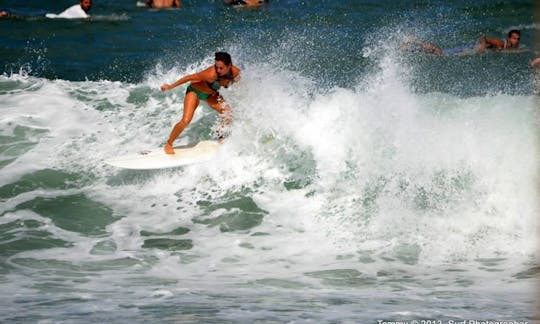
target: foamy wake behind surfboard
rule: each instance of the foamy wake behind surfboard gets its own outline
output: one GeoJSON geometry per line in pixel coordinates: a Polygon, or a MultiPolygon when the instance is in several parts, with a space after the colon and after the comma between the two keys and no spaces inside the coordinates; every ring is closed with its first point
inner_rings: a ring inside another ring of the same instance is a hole
{"type": "Polygon", "coordinates": [[[202,141],[175,148],[175,155],[166,154],[162,148],[148,151],[144,151],[134,154],[130,154],[109,159],[104,162],[108,164],[117,167],[128,169],[145,170],[171,168],[209,160],[216,155],[220,144],[215,141],[202,141]]]}

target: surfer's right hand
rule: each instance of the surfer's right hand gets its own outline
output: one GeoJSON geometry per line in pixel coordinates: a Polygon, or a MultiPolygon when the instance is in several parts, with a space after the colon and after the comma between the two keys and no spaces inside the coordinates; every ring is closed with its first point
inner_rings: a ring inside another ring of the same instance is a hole
{"type": "Polygon", "coordinates": [[[168,84],[164,84],[160,87],[161,91],[164,91],[172,89],[170,88],[172,87],[168,84]]]}

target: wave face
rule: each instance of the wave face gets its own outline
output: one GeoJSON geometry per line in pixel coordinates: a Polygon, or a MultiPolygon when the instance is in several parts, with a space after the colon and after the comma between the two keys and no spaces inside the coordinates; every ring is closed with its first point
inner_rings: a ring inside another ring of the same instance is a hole
{"type": "MultiPolygon", "coordinates": [[[[172,48],[193,38],[164,42],[165,60],[126,36],[127,50],[115,62],[112,53],[77,66],[71,58],[62,65],[48,38],[34,40],[22,51],[28,56],[8,60],[0,80],[0,284],[2,307],[1,322],[56,321],[62,322],[97,321],[236,322],[372,322],[384,319],[516,319],[533,321],[537,277],[538,180],[538,97],[535,93],[534,72],[526,66],[532,52],[511,54],[493,53],[463,57],[438,58],[400,51],[399,40],[413,33],[424,39],[442,34],[452,15],[465,9],[454,4],[416,9],[427,22],[436,10],[447,19],[429,31],[395,21],[413,11],[393,11],[387,25],[380,26],[381,11],[368,5],[328,8],[324,2],[309,9],[294,0],[287,12],[276,3],[262,10],[246,11],[221,8],[226,21],[258,26],[255,33],[240,30],[217,45],[229,51],[242,70],[242,81],[221,92],[235,113],[230,135],[214,160],[175,169],[152,171],[126,171],[107,166],[103,161],[110,157],[162,146],[182,112],[185,86],[162,94],[158,86],[212,65],[213,51],[195,54],[201,45],[181,51],[182,59],[172,54],[172,48]],[[126,58],[131,50],[139,55],[130,68],[126,58]],[[322,13],[327,15],[307,16],[302,11],[322,13]],[[42,41],[46,48],[33,47],[42,41]],[[497,74],[504,65],[506,74],[497,74]]],[[[13,21],[1,24],[51,24],[60,29],[74,24],[85,30],[97,27],[118,31],[118,23],[140,27],[147,12],[139,8],[107,14],[97,5],[94,22],[13,21]],[[125,18],[100,20],[100,16],[125,18]]],[[[218,116],[203,104],[177,144],[215,138],[218,116]]],[[[479,4],[468,9],[463,21],[489,25],[489,18],[476,18],[476,10],[501,11],[505,4],[479,4]]],[[[205,23],[195,9],[151,12],[166,20],[183,13],[191,23],[205,23]]],[[[518,25],[508,16],[496,33],[518,25]]],[[[537,29],[538,23],[524,21],[520,26],[525,32],[537,29]]],[[[442,40],[443,46],[454,46],[461,38],[442,40]]],[[[200,32],[203,40],[220,36],[200,32]]],[[[66,29],[68,39],[78,32],[66,29]]],[[[159,46],[156,35],[148,43],[159,46]]]]}

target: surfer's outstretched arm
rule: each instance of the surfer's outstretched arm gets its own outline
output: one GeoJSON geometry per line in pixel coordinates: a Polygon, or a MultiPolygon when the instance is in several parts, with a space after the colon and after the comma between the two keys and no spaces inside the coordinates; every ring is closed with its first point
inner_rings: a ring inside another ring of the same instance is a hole
{"type": "Polygon", "coordinates": [[[215,73],[213,67],[210,67],[205,70],[195,74],[187,75],[179,79],[175,82],[173,84],[169,84],[165,83],[160,87],[161,91],[171,90],[178,86],[183,84],[187,82],[195,83],[200,82],[207,82],[212,79],[216,77],[214,75],[215,73]]]}
{"type": "Polygon", "coordinates": [[[504,47],[504,41],[500,39],[492,38],[484,36],[481,36],[480,39],[479,50],[477,51],[481,52],[485,51],[488,48],[494,48],[499,49],[504,47]]]}

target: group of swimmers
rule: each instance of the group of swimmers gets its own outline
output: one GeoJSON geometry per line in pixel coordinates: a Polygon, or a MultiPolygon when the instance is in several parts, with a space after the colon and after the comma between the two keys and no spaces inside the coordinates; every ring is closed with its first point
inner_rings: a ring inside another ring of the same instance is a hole
{"type": "MultiPolygon", "coordinates": [[[[54,16],[57,18],[87,18],[92,5],[92,0],[80,0],[80,3],[73,6],[67,9],[63,12],[54,16]]],[[[164,8],[181,8],[182,4],[180,0],[145,0],[144,5],[149,8],[161,9],[164,8]]],[[[256,7],[268,2],[270,0],[224,0],[225,4],[233,6],[250,7],[256,7]]]]}
{"type": "MultiPolygon", "coordinates": [[[[178,8],[182,6],[180,0],[146,0],[145,2],[147,7],[154,8],[163,8],[178,7],[178,8]]],[[[223,0],[228,5],[235,6],[252,7],[256,7],[268,2],[270,0],[223,0]]]]}
{"type": "MultiPolygon", "coordinates": [[[[57,14],[48,13],[45,17],[52,18],[81,19],[90,17],[89,12],[92,6],[92,0],[80,0],[79,4],[76,4],[57,14]]],[[[140,5],[150,8],[158,9],[169,8],[181,8],[182,4],[180,0],[144,0],[146,1],[140,5]]],[[[231,6],[251,8],[258,7],[270,1],[268,0],[224,0],[224,3],[231,6]]],[[[0,9],[0,18],[14,18],[14,16],[9,9],[0,9]]]]}
{"type": "MultiPolygon", "coordinates": [[[[178,7],[178,8],[182,7],[182,3],[178,0],[146,0],[145,3],[147,7],[152,8],[165,8],[178,7]]],[[[225,4],[233,6],[250,7],[257,7],[263,4],[268,2],[270,0],[224,0],[225,4]]]]}

